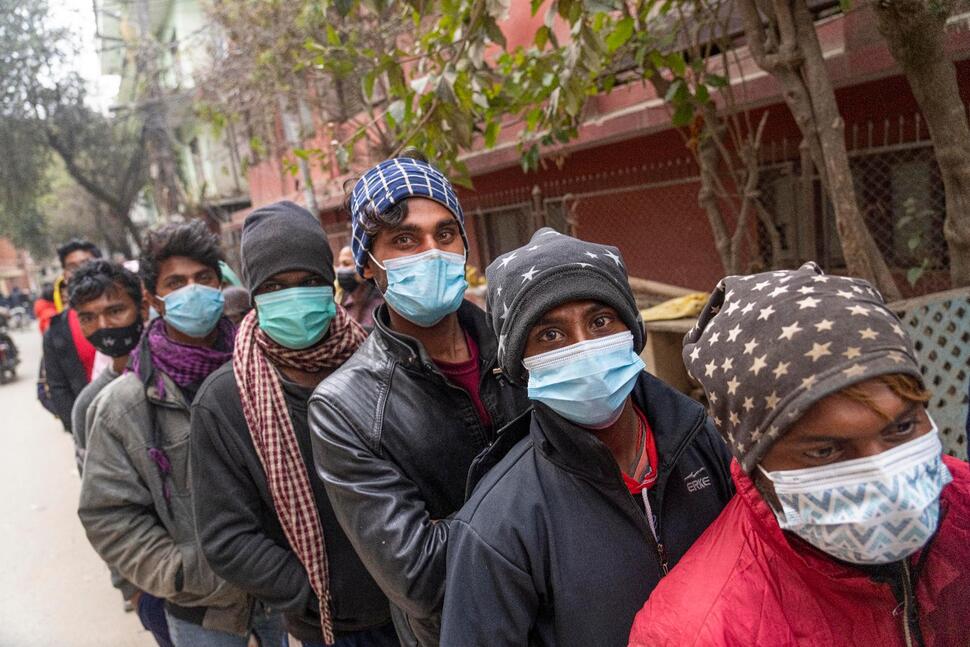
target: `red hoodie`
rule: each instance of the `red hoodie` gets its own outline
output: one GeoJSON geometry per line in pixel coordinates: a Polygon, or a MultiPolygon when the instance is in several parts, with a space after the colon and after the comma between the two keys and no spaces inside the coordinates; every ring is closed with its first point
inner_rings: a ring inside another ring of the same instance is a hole
{"type": "MultiPolygon", "coordinates": [[[[844,645],[902,647],[908,644],[904,629],[903,614],[888,584],[875,582],[861,570],[835,560],[801,540],[781,530],[772,511],[735,460],[731,467],[738,494],[655,590],[634,621],[629,645],[637,647],[688,646],[830,647],[844,645]]],[[[965,461],[943,457],[954,479],[941,494],[941,521],[919,573],[915,590],[921,630],[927,647],[970,646],[970,468],[965,461]]],[[[921,561],[920,552],[909,559],[913,567],[921,561]]]]}

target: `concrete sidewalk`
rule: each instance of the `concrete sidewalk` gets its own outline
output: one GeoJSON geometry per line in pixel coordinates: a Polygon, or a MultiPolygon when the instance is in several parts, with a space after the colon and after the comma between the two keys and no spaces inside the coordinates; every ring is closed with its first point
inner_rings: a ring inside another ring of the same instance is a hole
{"type": "Polygon", "coordinates": [[[88,543],[77,516],[79,480],[74,463],[72,440],[57,420],[37,403],[35,386],[41,351],[41,336],[33,324],[29,330],[13,334],[23,357],[16,382],[0,386],[0,413],[2,444],[0,455],[0,571],[0,647],[147,647],[155,644],[150,634],[144,631],[134,613],[124,613],[120,594],[111,586],[107,568],[88,543]]]}

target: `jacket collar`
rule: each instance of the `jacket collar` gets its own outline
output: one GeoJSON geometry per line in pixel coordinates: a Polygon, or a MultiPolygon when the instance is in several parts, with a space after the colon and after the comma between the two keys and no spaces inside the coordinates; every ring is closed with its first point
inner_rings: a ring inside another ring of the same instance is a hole
{"type": "MultiPolygon", "coordinates": [[[[632,394],[635,404],[645,413],[653,433],[660,462],[658,469],[658,485],[667,478],[683,451],[703,427],[706,415],[702,406],[645,371],[640,376],[632,394]]],[[[624,487],[618,466],[608,448],[591,432],[570,422],[541,403],[534,403],[533,433],[540,451],[551,461],[566,470],[608,486],[624,487]]]]}
{"type": "MultiPolygon", "coordinates": [[[[399,362],[406,365],[435,366],[432,359],[421,342],[415,338],[391,329],[387,303],[383,303],[375,310],[373,334],[377,343],[390,355],[399,362]]],[[[460,326],[478,343],[480,362],[487,363],[493,362],[497,351],[497,343],[493,333],[489,326],[484,312],[477,306],[464,299],[457,312],[460,326]]]]}
{"type": "MultiPolygon", "coordinates": [[[[188,409],[190,404],[186,400],[181,390],[168,375],[156,370],[152,362],[147,333],[140,341],[135,351],[139,357],[137,377],[144,387],[146,398],[151,402],[158,405],[180,407],[188,409]],[[159,388],[159,384],[163,385],[161,391],[159,388]]],[[[132,366],[131,360],[129,360],[129,371],[132,366]]]]}

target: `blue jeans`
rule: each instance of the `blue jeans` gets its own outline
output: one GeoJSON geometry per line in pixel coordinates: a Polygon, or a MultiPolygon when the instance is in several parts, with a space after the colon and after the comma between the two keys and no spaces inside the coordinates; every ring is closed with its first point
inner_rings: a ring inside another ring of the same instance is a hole
{"type": "MultiPolygon", "coordinates": [[[[249,637],[244,637],[224,632],[204,628],[199,625],[174,617],[166,611],[166,615],[170,634],[174,647],[248,647],[249,637]]],[[[274,645],[280,645],[286,636],[280,613],[268,613],[264,610],[254,614],[251,630],[251,634],[257,637],[262,647],[270,647],[274,645]]]]}
{"type": "Polygon", "coordinates": [[[170,637],[164,607],[164,600],[142,592],[138,602],[137,613],[143,627],[151,633],[159,647],[173,647],[170,637]]]}
{"type": "MultiPolygon", "coordinates": [[[[332,647],[399,647],[400,644],[393,625],[390,622],[380,628],[356,632],[337,639],[332,647]]],[[[303,647],[325,647],[324,642],[302,642],[303,647]]],[[[284,642],[284,647],[289,643],[284,642]]]]}

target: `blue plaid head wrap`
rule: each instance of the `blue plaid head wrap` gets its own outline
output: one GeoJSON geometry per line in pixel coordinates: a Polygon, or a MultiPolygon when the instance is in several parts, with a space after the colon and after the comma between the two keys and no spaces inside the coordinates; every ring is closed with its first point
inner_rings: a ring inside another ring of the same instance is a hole
{"type": "Polygon", "coordinates": [[[464,227],[464,215],[456,194],[449,180],[437,169],[426,162],[406,157],[386,160],[367,171],[358,181],[352,191],[350,203],[352,234],[351,246],[355,261],[357,272],[362,275],[372,241],[362,225],[362,220],[365,216],[365,209],[372,215],[385,213],[393,206],[408,198],[417,197],[433,200],[450,210],[458,222],[466,250],[468,245],[464,227]]]}

